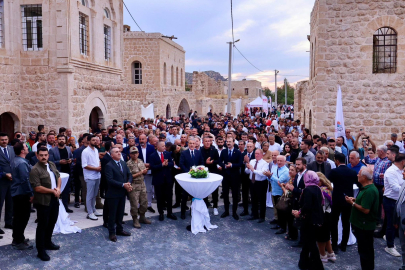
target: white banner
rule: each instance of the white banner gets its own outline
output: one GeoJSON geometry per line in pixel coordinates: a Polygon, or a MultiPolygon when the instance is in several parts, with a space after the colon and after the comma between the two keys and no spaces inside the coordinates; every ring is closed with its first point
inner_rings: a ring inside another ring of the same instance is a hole
{"type": "Polygon", "coordinates": [[[269,106],[268,102],[268,98],[266,96],[262,96],[263,104],[263,110],[266,114],[267,116],[268,112],[268,106],[269,106]]]}
{"type": "Polygon", "coordinates": [[[346,137],[345,136],[345,129],[343,112],[342,103],[342,97],[341,88],[339,84],[338,87],[337,100],[336,107],[335,126],[335,138],[337,138],[340,136],[346,137]]]}
{"type": "Polygon", "coordinates": [[[145,108],[141,105],[141,110],[142,118],[143,116],[146,120],[147,119],[149,118],[154,119],[154,104],[152,103],[150,104],[145,108]]]}

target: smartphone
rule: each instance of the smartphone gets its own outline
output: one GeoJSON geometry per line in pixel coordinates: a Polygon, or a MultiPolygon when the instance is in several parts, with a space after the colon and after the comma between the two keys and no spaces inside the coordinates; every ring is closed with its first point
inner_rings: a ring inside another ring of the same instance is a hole
{"type": "Polygon", "coordinates": [[[360,131],[363,131],[363,129],[360,129],[360,131]]]}

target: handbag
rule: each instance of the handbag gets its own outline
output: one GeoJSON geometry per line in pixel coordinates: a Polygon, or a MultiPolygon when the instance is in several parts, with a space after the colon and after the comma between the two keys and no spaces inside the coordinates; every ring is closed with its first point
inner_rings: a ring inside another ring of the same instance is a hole
{"type": "Polygon", "coordinates": [[[277,210],[280,211],[286,212],[291,209],[292,199],[285,196],[285,194],[283,194],[278,201],[275,207],[276,207],[277,210]]]}

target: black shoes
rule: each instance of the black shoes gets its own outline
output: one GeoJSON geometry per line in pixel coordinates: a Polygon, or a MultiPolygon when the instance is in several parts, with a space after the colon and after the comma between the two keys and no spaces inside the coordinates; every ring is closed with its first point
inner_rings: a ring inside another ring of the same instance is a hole
{"type": "Polygon", "coordinates": [[[124,236],[131,236],[131,233],[129,232],[127,232],[123,230],[124,231],[118,232],[117,231],[117,235],[124,236]]]}
{"type": "Polygon", "coordinates": [[[59,250],[60,248],[60,246],[55,244],[52,242],[47,245],[45,245],[45,250],[59,250]]]}
{"type": "Polygon", "coordinates": [[[33,246],[25,242],[23,242],[19,244],[14,244],[13,247],[14,249],[19,250],[29,250],[33,249],[33,246]]]}
{"type": "Polygon", "coordinates": [[[259,218],[258,223],[262,223],[265,222],[265,219],[260,219],[259,218]]]}
{"type": "Polygon", "coordinates": [[[276,225],[274,224],[278,224],[278,220],[274,219],[270,221],[269,224],[276,225]]]}
{"type": "Polygon", "coordinates": [[[43,261],[50,261],[50,257],[49,256],[45,251],[46,250],[39,252],[38,253],[37,257],[41,259],[43,261]]]}
{"type": "Polygon", "coordinates": [[[80,203],[78,202],[77,201],[74,205],[75,208],[80,208],[80,203]]]}
{"type": "Polygon", "coordinates": [[[1,228],[0,230],[0,234],[5,234],[5,233],[1,228]]]}
{"type": "Polygon", "coordinates": [[[36,212],[34,208],[31,208],[30,212],[33,213],[35,213],[36,212]]]}
{"type": "Polygon", "coordinates": [[[155,211],[151,206],[147,208],[147,210],[153,213],[157,212],[155,211]]]}
{"type": "MultiPolygon", "coordinates": [[[[346,252],[346,246],[338,245],[339,249],[343,252],[346,252]]],[[[335,251],[335,253],[336,253],[336,252],[335,251]]]]}
{"type": "Polygon", "coordinates": [[[66,208],[66,212],[69,213],[73,213],[73,210],[72,210],[68,208],[66,208]]]}
{"type": "MultiPolygon", "coordinates": [[[[259,217],[257,216],[252,216],[246,220],[250,220],[250,221],[259,219],[259,217]]],[[[241,216],[242,216],[242,215],[241,214],[241,216]]]]}
{"type": "Polygon", "coordinates": [[[250,214],[246,211],[244,211],[239,215],[242,216],[246,216],[250,214]]]}
{"type": "Polygon", "coordinates": [[[174,214],[170,213],[172,214],[167,214],[167,218],[174,220],[177,220],[177,218],[174,214]]]}
{"type": "Polygon", "coordinates": [[[235,220],[239,220],[239,218],[238,214],[234,213],[232,216],[235,220]]]}
{"type": "Polygon", "coordinates": [[[124,212],[124,216],[128,216],[128,213],[124,212]]]}
{"type": "Polygon", "coordinates": [[[108,228],[108,225],[105,221],[103,224],[103,227],[108,228]]]}
{"type": "Polygon", "coordinates": [[[109,237],[110,241],[115,242],[117,242],[117,238],[116,235],[110,235],[109,237]]]}
{"type": "Polygon", "coordinates": [[[226,217],[229,216],[229,212],[225,212],[219,217],[224,218],[226,217]]]}
{"type": "Polygon", "coordinates": [[[164,214],[162,213],[163,214],[159,214],[159,221],[163,221],[164,219],[164,214]]]}
{"type": "Polygon", "coordinates": [[[338,246],[334,246],[333,244],[332,249],[333,250],[335,254],[339,254],[339,250],[338,246]]]}
{"type": "Polygon", "coordinates": [[[181,213],[181,218],[183,221],[186,217],[185,218],[185,213],[181,213]]]}

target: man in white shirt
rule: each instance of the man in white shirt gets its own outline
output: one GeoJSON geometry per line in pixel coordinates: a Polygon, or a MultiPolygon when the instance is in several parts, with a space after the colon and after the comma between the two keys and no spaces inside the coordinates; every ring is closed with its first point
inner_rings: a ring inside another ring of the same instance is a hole
{"type": "Polygon", "coordinates": [[[268,136],[269,146],[269,150],[272,151],[277,151],[282,152],[283,149],[281,148],[280,144],[276,143],[275,140],[275,135],[271,134],[268,136]]]}
{"type": "Polygon", "coordinates": [[[42,142],[46,142],[46,137],[44,133],[40,132],[37,134],[38,140],[32,147],[32,151],[35,152],[37,152],[37,145],[42,142]]]}
{"type": "Polygon", "coordinates": [[[171,134],[167,135],[166,142],[171,142],[173,144],[176,139],[180,139],[181,137],[181,135],[178,135],[178,130],[177,126],[172,126],[169,133],[171,134]]]}
{"type": "Polygon", "coordinates": [[[268,184],[267,177],[262,173],[268,170],[268,163],[263,160],[263,151],[260,149],[255,149],[255,159],[252,159],[246,166],[245,173],[250,174],[251,186],[252,212],[252,216],[247,220],[254,220],[259,219],[258,223],[261,223],[265,221],[266,207],[266,199],[268,184]],[[260,206],[260,217],[259,214],[259,204],[260,206]]]}
{"type": "Polygon", "coordinates": [[[391,139],[393,142],[395,146],[396,144],[399,148],[399,152],[401,153],[405,153],[404,144],[397,140],[397,135],[396,133],[392,133],[391,135],[391,139]]]}
{"type": "Polygon", "coordinates": [[[98,150],[95,148],[97,144],[97,138],[93,135],[88,135],[87,139],[90,145],[82,151],[82,164],[84,180],[85,180],[87,188],[86,203],[88,214],[87,218],[93,220],[98,220],[97,216],[103,215],[97,211],[95,207],[96,203],[96,197],[98,193],[99,189],[101,174],[100,175],[101,168],[101,164],[99,159],[98,150]]]}
{"type": "Polygon", "coordinates": [[[391,167],[386,170],[384,174],[384,184],[383,205],[386,218],[386,238],[387,246],[385,249],[386,252],[393,256],[397,257],[401,256],[394,246],[394,243],[396,230],[393,223],[394,223],[393,219],[395,208],[396,203],[399,197],[399,193],[401,186],[404,182],[403,177],[403,173],[405,162],[405,154],[399,154],[395,156],[395,160],[391,167]]]}

